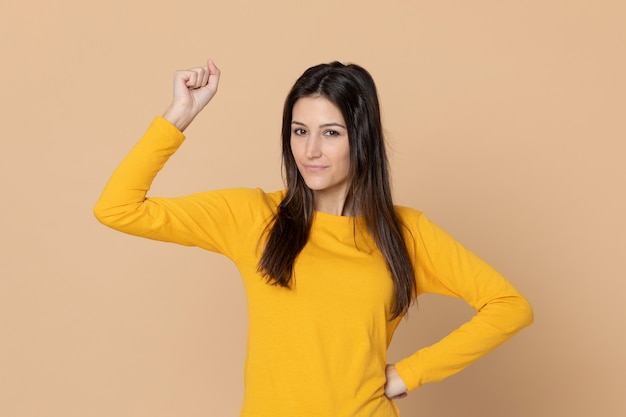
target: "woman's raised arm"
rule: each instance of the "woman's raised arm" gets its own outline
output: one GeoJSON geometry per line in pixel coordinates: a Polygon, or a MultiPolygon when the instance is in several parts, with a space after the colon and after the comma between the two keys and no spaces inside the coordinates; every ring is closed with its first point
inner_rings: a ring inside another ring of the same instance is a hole
{"type": "Polygon", "coordinates": [[[209,102],[217,91],[220,72],[211,59],[207,61],[207,66],[194,68],[175,72],[173,100],[162,116],[155,119],[142,138],[118,166],[111,176],[94,208],[94,214],[100,222],[119,231],[148,238],[211,248],[206,231],[200,230],[196,222],[200,221],[210,229],[214,222],[207,218],[206,201],[195,198],[146,198],[147,194],[155,177],[170,157],[179,147],[185,138],[182,132],[209,102]]]}

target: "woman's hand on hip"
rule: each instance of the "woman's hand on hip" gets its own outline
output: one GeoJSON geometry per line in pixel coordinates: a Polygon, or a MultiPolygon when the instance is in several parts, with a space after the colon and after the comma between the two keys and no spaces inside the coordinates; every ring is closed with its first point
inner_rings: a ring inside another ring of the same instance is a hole
{"type": "Polygon", "coordinates": [[[197,115],[209,102],[217,92],[219,81],[220,71],[213,61],[209,59],[206,66],[192,68],[185,70],[176,71],[174,75],[173,96],[172,102],[162,116],[175,126],[182,132],[188,126],[197,115]]]}
{"type": "Polygon", "coordinates": [[[408,394],[408,390],[404,382],[401,378],[396,369],[394,364],[388,364],[385,369],[386,377],[386,383],[384,388],[384,392],[387,397],[392,400],[406,397],[408,394]]]}

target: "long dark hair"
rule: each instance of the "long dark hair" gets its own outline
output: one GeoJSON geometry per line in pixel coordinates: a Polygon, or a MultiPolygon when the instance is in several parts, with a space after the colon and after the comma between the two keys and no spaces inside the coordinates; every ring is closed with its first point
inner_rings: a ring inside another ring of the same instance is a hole
{"type": "Polygon", "coordinates": [[[393,318],[403,315],[408,309],[416,293],[416,283],[413,270],[402,231],[402,224],[394,209],[389,181],[388,164],[383,135],[377,91],[371,75],[358,65],[333,62],[312,67],[306,70],[296,82],[285,100],[282,125],[282,155],[287,191],[269,227],[266,244],[257,269],[271,284],[289,287],[293,274],[293,264],[307,242],[314,214],[314,194],[306,185],[298,170],[291,148],[292,110],[297,100],[304,97],[323,96],[339,108],[347,125],[349,139],[350,159],[349,187],[346,199],[347,204],[351,204],[351,213],[362,216],[369,231],[387,263],[394,285],[393,318]]]}

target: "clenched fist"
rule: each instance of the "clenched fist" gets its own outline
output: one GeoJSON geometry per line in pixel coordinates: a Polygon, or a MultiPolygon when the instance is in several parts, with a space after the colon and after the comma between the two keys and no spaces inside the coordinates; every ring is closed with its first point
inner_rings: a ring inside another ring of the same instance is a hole
{"type": "Polygon", "coordinates": [[[162,116],[181,131],[184,131],[201,110],[206,106],[216,93],[219,83],[220,71],[213,61],[209,59],[206,66],[198,67],[185,70],[176,71],[174,75],[173,96],[172,102],[162,116]]]}

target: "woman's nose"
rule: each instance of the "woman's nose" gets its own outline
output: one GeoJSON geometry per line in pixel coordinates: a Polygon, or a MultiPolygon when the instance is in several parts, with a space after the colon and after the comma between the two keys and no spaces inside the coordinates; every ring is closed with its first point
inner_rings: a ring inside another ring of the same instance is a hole
{"type": "Polygon", "coordinates": [[[316,158],[320,156],[321,156],[321,141],[319,137],[311,136],[310,136],[307,141],[306,150],[306,157],[309,158],[316,158]]]}

